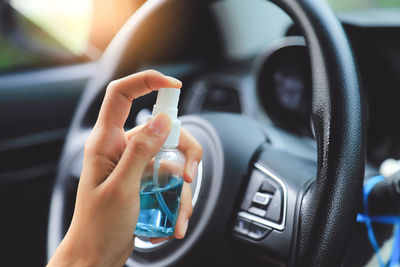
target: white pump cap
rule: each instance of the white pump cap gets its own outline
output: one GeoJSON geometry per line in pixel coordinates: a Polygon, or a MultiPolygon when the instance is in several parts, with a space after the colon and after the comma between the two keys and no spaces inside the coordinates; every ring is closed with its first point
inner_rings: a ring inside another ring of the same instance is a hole
{"type": "Polygon", "coordinates": [[[180,93],[180,89],[170,88],[161,88],[158,92],[156,103],[153,107],[152,118],[156,117],[160,113],[164,113],[168,115],[171,120],[172,124],[171,132],[168,137],[163,146],[166,147],[177,147],[179,143],[180,130],[181,124],[180,120],[177,119],[178,110],[177,106],[178,106],[179,97],[180,93]]]}

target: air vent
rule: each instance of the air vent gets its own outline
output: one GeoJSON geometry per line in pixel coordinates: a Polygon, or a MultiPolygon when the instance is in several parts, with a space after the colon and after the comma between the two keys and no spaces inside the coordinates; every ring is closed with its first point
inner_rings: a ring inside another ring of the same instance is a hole
{"type": "Polygon", "coordinates": [[[237,113],[241,113],[241,107],[240,102],[239,95],[237,90],[233,88],[221,86],[211,86],[208,90],[205,98],[203,104],[203,110],[210,111],[221,111],[237,113]]]}

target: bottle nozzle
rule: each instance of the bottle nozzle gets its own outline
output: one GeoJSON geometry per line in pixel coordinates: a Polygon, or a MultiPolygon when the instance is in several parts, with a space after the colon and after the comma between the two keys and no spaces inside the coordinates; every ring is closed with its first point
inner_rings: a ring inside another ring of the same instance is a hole
{"type": "Polygon", "coordinates": [[[169,108],[177,108],[178,106],[180,91],[179,89],[171,88],[161,88],[158,92],[156,103],[157,106],[169,108]]]}
{"type": "Polygon", "coordinates": [[[161,88],[158,92],[156,103],[153,107],[152,115],[154,119],[159,113],[164,113],[168,115],[172,122],[172,128],[169,136],[164,144],[165,147],[177,147],[179,142],[180,129],[181,123],[177,118],[178,112],[178,106],[180,91],[180,89],[170,88],[161,88]]]}
{"type": "Polygon", "coordinates": [[[156,103],[153,107],[153,114],[152,112],[153,117],[157,116],[160,113],[165,113],[169,116],[171,120],[175,120],[177,117],[178,110],[177,108],[179,100],[180,91],[179,89],[171,88],[161,88],[158,92],[156,103]]]}

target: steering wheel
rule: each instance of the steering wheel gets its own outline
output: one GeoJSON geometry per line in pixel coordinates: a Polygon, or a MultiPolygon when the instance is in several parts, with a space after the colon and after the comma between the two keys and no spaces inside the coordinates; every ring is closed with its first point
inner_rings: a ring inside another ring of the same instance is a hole
{"type": "MultiPolygon", "coordinates": [[[[272,265],[307,266],[339,266],[343,261],[352,227],[355,223],[357,206],[361,196],[364,173],[365,149],[365,119],[357,69],[351,49],[343,29],[324,0],[272,0],[289,15],[304,34],[310,58],[312,77],[312,121],[314,125],[317,155],[315,160],[305,158],[289,149],[281,149],[276,143],[283,131],[241,115],[221,113],[191,115],[182,117],[183,126],[202,144],[204,153],[198,176],[192,184],[194,210],[187,235],[184,240],[172,240],[156,245],[137,239],[135,250],[126,265],[135,266],[150,264],[160,266],[175,264],[200,265],[207,263],[240,264],[239,254],[245,253],[272,265]],[[261,208],[269,201],[267,210],[261,208]]],[[[176,23],[175,32],[170,29],[170,22],[177,18],[181,21],[189,20],[207,1],[164,0],[160,1],[148,1],[133,15],[116,36],[101,58],[96,74],[85,89],[72,123],[64,149],[51,201],[49,220],[48,257],[52,255],[66,232],[72,216],[75,194],[82,165],[84,143],[94,123],[91,118],[96,114],[108,83],[112,80],[137,71],[144,62],[162,47],[171,47],[179,32],[185,28],[185,23],[176,23]]],[[[290,138],[291,146],[294,150],[302,145],[300,139],[290,138]]]]}

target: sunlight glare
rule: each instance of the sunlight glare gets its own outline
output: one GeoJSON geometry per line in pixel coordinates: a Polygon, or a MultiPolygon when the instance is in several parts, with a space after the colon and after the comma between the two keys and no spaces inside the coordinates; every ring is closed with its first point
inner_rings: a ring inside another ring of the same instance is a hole
{"type": "Polygon", "coordinates": [[[52,36],[74,53],[78,55],[83,54],[86,50],[91,28],[92,4],[93,6],[92,0],[11,0],[10,5],[41,28],[52,36]]]}

